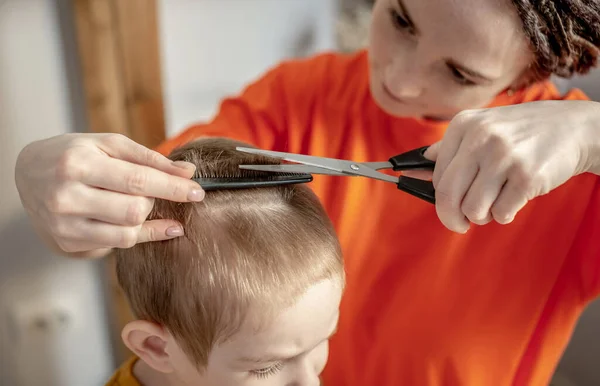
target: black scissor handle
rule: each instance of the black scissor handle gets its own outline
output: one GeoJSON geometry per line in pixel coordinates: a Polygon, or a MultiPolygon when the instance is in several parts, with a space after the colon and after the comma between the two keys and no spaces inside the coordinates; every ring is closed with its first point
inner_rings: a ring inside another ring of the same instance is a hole
{"type": "Polygon", "coordinates": [[[425,146],[395,156],[389,159],[389,161],[392,165],[394,171],[412,170],[419,169],[433,170],[435,166],[435,162],[425,158],[424,154],[429,146],[425,146]]]}
{"type": "Polygon", "coordinates": [[[435,190],[432,182],[430,181],[422,180],[404,176],[400,176],[399,181],[397,185],[398,189],[403,191],[423,200],[432,204],[435,204],[435,190]]]}
{"type": "MultiPolygon", "coordinates": [[[[389,159],[394,171],[413,170],[422,169],[429,170],[433,170],[435,166],[435,162],[425,158],[424,153],[429,146],[425,146],[393,157],[389,159]]],[[[400,176],[399,181],[397,185],[398,189],[430,203],[435,204],[435,190],[431,181],[422,180],[404,176],[400,176]]]]}

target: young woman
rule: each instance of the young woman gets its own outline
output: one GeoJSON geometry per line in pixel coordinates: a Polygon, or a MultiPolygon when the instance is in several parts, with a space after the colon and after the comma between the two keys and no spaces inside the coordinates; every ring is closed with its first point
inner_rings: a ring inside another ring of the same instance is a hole
{"type": "MultiPolygon", "coordinates": [[[[547,79],[552,73],[563,77],[586,72],[596,64],[600,43],[600,1],[552,0],[531,2],[526,0],[377,0],[374,7],[368,51],[351,55],[325,54],[306,60],[281,63],[235,97],[225,100],[213,122],[192,127],[157,149],[164,154],[176,146],[203,135],[235,137],[263,148],[374,162],[423,145],[433,145],[426,155],[438,162],[432,177],[437,193],[436,207],[396,190],[391,184],[363,179],[317,176],[312,184],[334,222],[344,248],[348,282],[336,336],[331,341],[331,353],[324,380],[325,385],[544,385],[549,381],[582,310],[600,291],[600,106],[575,89],[562,97],[547,79]]],[[[16,179],[23,203],[41,236],[60,253],[82,256],[101,256],[114,247],[128,247],[140,242],[183,236],[185,230],[173,221],[145,222],[155,197],[184,202],[202,200],[203,191],[189,180],[194,170],[184,163],[171,164],[167,159],[120,136],[83,134],[56,137],[30,144],[21,152],[16,168],[16,179]]]]}

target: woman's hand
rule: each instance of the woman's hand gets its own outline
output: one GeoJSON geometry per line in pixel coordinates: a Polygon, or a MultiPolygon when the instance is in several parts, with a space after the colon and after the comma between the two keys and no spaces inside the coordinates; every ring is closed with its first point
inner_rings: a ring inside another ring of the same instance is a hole
{"type": "Polygon", "coordinates": [[[67,134],[32,143],[24,148],[19,155],[16,166],[15,179],[22,203],[40,236],[57,252],[73,256],[93,257],[105,255],[112,247],[128,248],[139,242],[167,239],[184,235],[180,224],[171,220],[145,221],[153,206],[154,197],[180,202],[203,200],[204,193],[198,184],[190,180],[195,170],[194,165],[182,162],[172,162],[165,157],[136,143],[124,136],[115,134],[67,134]]]}
{"type": "Polygon", "coordinates": [[[469,228],[470,222],[481,225],[486,224],[493,220],[502,224],[510,223],[527,202],[556,188],[577,174],[588,172],[600,173],[600,104],[587,101],[542,101],[504,107],[467,111],[456,116],[451,122],[443,139],[431,147],[426,153],[426,157],[437,160],[432,182],[436,189],[436,207],[439,218],[446,227],[456,232],[465,233],[469,228]]]}

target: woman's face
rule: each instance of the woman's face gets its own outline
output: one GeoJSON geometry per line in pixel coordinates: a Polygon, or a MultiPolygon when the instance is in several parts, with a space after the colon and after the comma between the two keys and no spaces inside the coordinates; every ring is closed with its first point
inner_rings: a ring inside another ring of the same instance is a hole
{"type": "Polygon", "coordinates": [[[449,119],[462,110],[484,107],[499,93],[514,84],[527,69],[533,58],[516,11],[508,0],[377,0],[374,5],[369,46],[371,91],[375,100],[385,111],[396,116],[413,116],[438,119],[449,119]]]}

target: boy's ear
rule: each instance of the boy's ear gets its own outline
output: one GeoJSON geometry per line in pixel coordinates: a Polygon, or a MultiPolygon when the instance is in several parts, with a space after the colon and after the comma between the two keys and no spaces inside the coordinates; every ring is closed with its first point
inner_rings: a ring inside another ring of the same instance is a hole
{"type": "Polygon", "coordinates": [[[136,320],[129,323],[124,327],[121,336],[124,343],[130,350],[153,369],[162,373],[170,373],[174,371],[172,360],[167,351],[168,338],[169,334],[163,327],[154,323],[140,320],[136,320]]]}

